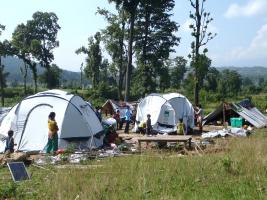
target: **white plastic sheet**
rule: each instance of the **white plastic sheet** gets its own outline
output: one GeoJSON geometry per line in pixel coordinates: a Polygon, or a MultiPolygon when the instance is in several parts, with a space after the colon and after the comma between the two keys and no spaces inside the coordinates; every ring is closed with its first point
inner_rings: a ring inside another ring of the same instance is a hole
{"type": "Polygon", "coordinates": [[[205,133],[202,134],[202,138],[206,139],[207,138],[224,137],[228,135],[235,136],[239,136],[243,137],[247,136],[247,130],[246,130],[242,128],[232,128],[228,129],[224,129],[216,131],[212,131],[205,133]]]}

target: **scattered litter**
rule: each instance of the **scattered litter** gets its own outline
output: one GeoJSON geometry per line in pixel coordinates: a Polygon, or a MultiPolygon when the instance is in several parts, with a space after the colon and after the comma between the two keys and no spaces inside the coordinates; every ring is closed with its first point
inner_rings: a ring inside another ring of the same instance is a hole
{"type": "Polygon", "coordinates": [[[84,154],[72,154],[68,157],[69,163],[75,164],[79,164],[82,160],[83,161],[87,160],[87,156],[84,154]]]}
{"type": "Polygon", "coordinates": [[[78,200],[80,197],[78,194],[75,199],[76,200],[78,200]]]}
{"type": "Polygon", "coordinates": [[[45,157],[41,158],[39,158],[34,162],[38,165],[43,165],[47,164],[45,157]]]}
{"type": "Polygon", "coordinates": [[[120,151],[130,151],[131,147],[131,144],[125,143],[123,143],[119,145],[118,148],[120,151]]]}
{"type": "Polygon", "coordinates": [[[121,155],[120,154],[118,150],[107,150],[105,151],[101,153],[100,153],[98,157],[100,158],[113,157],[121,155]]]}
{"type": "Polygon", "coordinates": [[[210,145],[211,143],[211,142],[207,140],[204,140],[199,143],[202,145],[210,145]]]}
{"type": "Polygon", "coordinates": [[[103,167],[103,165],[59,165],[55,166],[55,168],[60,169],[95,169],[101,167],[103,167]]]}

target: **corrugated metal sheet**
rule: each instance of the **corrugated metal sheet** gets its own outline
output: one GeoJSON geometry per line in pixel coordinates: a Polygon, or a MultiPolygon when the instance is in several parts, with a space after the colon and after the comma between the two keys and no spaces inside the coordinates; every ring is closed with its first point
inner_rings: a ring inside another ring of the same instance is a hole
{"type": "Polygon", "coordinates": [[[210,113],[206,116],[205,116],[203,120],[202,125],[208,124],[210,122],[214,121],[215,118],[221,114],[222,116],[223,108],[223,104],[221,104],[221,105],[217,107],[217,109],[210,113]]]}
{"type": "Polygon", "coordinates": [[[243,107],[240,105],[236,104],[232,104],[232,106],[233,110],[237,113],[243,118],[249,122],[249,123],[258,128],[262,128],[266,126],[267,126],[267,120],[266,116],[265,116],[256,108],[246,109],[248,108],[243,107]]]}
{"type": "MultiPolygon", "coordinates": [[[[258,128],[262,128],[267,126],[267,117],[260,112],[256,107],[250,108],[246,108],[238,104],[230,103],[232,104],[224,104],[227,105],[227,110],[230,109],[243,118],[247,121],[254,126],[258,128]]],[[[206,116],[203,120],[203,125],[207,124],[213,121],[220,115],[222,115],[223,109],[223,104],[221,104],[217,109],[206,116]]]]}

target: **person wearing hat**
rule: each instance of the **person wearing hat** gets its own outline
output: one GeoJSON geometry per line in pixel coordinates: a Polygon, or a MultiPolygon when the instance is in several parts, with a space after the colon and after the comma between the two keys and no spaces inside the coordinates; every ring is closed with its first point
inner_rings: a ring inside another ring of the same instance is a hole
{"type": "Polygon", "coordinates": [[[151,119],[151,115],[149,114],[147,114],[146,128],[146,133],[147,135],[151,135],[152,130],[151,119]]]}

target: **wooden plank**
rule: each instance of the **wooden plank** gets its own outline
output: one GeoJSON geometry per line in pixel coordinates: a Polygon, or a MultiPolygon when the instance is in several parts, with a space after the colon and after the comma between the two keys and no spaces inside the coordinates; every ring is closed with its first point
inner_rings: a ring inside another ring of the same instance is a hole
{"type": "Polygon", "coordinates": [[[174,141],[188,141],[193,138],[190,136],[153,136],[149,137],[145,136],[143,137],[135,138],[139,141],[171,141],[169,142],[174,141]]]}
{"type": "Polygon", "coordinates": [[[141,142],[158,142],[162,141],[167,142],[184,142],[186,145],[187,141],[189,145],[189,148],[191,148],[191,143],[192,137],[190,136],[181,136],[175,135],[177,136],[153,136],[149,137],[147,136],[136,138],[138,141],[138,147],[141,153],[141,142]]]}

